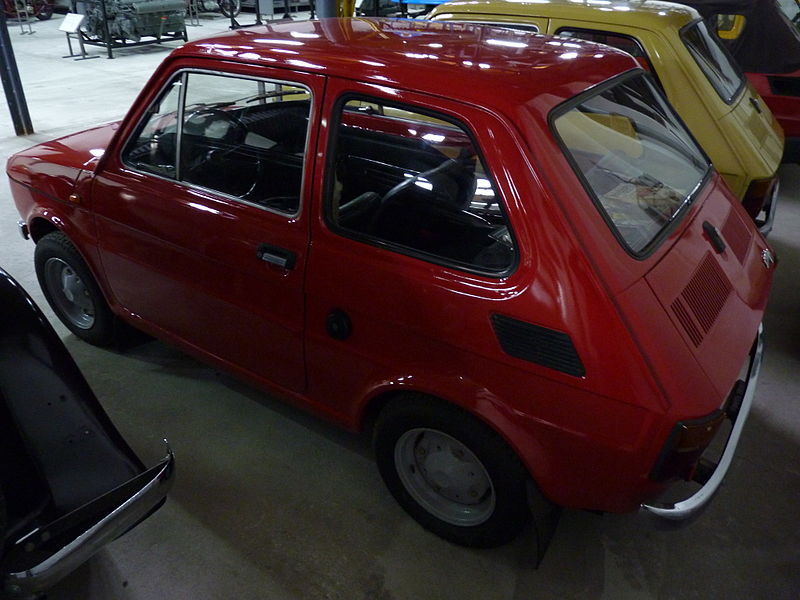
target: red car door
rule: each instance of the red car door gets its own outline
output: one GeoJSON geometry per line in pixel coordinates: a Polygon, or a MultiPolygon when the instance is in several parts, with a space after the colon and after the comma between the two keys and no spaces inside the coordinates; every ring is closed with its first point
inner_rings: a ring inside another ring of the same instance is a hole
{"type": "Polygon", "coordinates": [[[419,374],[430,372],[436,381],[447,381],[455,364],[463,364],[463,373],[471,370],[478,354],[500,355],[492,328],[490,311],[513,314],[528,275],[517,268],[519,238],[527,232],[523,221],[512,231],[506,207],[496,190],[509,188],[508,173],[525,167],[502,122],[477,108],[451,101],[330,78],[326,87],[325,122],[331,132],[320,135],[320,148],[325,148],[327,172],[318,177],[321,216],[312,223],[313,243],[309,258],[307,289],[307,357],[309,368],[309,393],[328,405],[322,408],[347,421],[359,410],[352,399],[362,400],[384,387],[413,383],[403,375],[415,371],[414,385],[426,387],[419,374]],[[495,142],[495,147],[480,146],[476,132],[495,142]]]}
{"type": "Polygon", "coordinates": [[[324,77],[262,68],[255,71],[228,65],[229,72],[220,72],[221,63],[214,62],[214,72],[193,68],[174,68],[163,77],[163,88],[142,113],[137,126],[124,131],[96,177],[92,193],[102,262],[113,299],[143,327],[251,377],[290,390],[303,390],[305,383],[303,348],[304,299],[303,285],[308,244],[308,210],[304,196],[311,170],[307,166],[313,151],[312,126],[317,99],[321,97],[324,77]]]}

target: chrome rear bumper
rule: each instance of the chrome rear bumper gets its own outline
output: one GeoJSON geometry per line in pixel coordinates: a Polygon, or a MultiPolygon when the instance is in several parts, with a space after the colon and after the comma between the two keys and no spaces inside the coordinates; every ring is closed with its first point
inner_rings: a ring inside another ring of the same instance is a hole
{"type": "Polygon", "coordinates": [[[122,535],[152,513],[162,504],[173,481],[174,467],[174,456],[169,448],[167,455],[156,465],[119,487],[57,520],[30,533],[15,543],[14,548],[8,554],[14,553],[12,565],[23,564],[25,568],[6,573],[3,582],[3,591],[11,597],[33,597],[45,591],[86,561],[106,544],[122,535]],[[35,556],[34,564],[26,564],[26,556],[35,556]]]}
{"type": "Polygon", "coordinates": [[[719,461],[707,481],[698,491],[688,498],[682,501],[674,503],[661,503],[643,504],[642,508],[662,518],[677,521],[688,519],[697,513],[707,505],[719,488],[730,466],[751,408],[760,371],[763,351],[763,326],[759,326],[758,335],[751,350],[746,379],[746,389],[740,407],[733,420],[733,425],[726,444],[719,461]]]}

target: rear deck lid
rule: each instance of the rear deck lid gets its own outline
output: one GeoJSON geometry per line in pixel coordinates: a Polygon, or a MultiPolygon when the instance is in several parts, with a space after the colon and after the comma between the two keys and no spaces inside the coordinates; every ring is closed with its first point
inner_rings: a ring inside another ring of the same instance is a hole
{"type": "Polygon", "coordinates": [[[765,308],[773,275],[775,260],[772,252],[747,215],[717,178],[700,209],[671,248],[646,276],[646,281],[693,353],[704,372],[722,395],[727,394],[754,339],[765,308]]]}

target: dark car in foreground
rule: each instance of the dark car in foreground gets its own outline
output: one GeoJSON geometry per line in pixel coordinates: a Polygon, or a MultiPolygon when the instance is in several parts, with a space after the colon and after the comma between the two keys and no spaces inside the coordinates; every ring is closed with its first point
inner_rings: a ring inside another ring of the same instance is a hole
{"type": "Polygon", "coordinates": [[[35,303],[16,281],[0,268],[0,596],[30,598],[47,590],[104,546],[138,524],[162,505],[173,480],[174,460],[171,451],[157,464],[147,470],[113,425],[61,341],[35,303]]]}

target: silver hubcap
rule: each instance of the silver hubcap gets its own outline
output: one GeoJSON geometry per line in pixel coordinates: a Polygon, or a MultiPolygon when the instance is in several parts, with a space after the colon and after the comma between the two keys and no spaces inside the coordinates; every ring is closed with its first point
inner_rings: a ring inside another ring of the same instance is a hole
{"type": "Polygon", "coordinates": [[[458,526],[474,526],[485,522],[493,513],[495,505],[495,495],[491,480],[485,468],[475,455],[464,445],[453,437],[433,429],[417,428],[408,431],[398,439],[394,454],[395,464],[402,483],[414,499],[426,510],[443,521],[458,526]]]}
{"type": "Polygon", "coordinates": [[[81,329],[90,329],[95,323],[95,307],[88,290],[82,280],[69,264],[58,258],[49,258],[44,265],[45,281],[55,303],[62,313],[69,319],[72,324],[81,329]]]}

